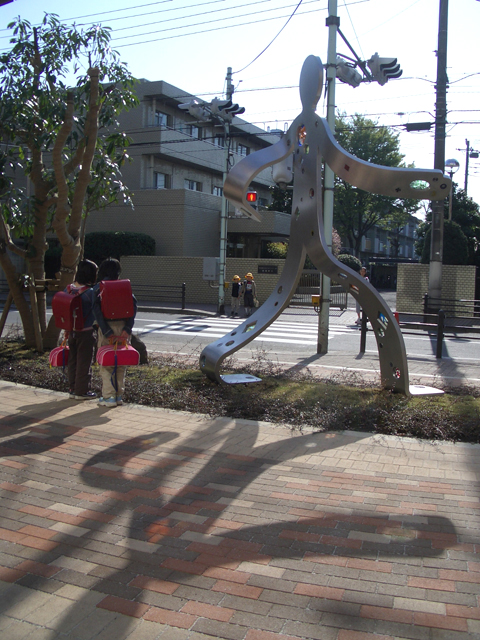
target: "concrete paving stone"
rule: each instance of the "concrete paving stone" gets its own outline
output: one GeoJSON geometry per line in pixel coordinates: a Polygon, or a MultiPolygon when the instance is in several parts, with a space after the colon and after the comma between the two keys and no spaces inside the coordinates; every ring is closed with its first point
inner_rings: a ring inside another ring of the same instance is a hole
{"type": "Polygon", "coordinates": [[[8,640],[23,640],[27,637],[33,632],[37,632],[38,628],[37,626],[20,620],[11,620],[9,624],[5,628],[1,633],[5,633],[5,637],[8,637],[8,640]]]}
{"type": "Polygon", "coordinates": [[[28,574],[16,581],[15,583],[30,589],[52,594],[56,593],[63,586],[63,582],[54,579],[36,575],[28,574]]]}
{"type": "Polygon", "coordinates": [[[204,604],[218,605],[224,598],[224,594],[196,587],[192,585],[185,584],[180,586],[175,591],[175,596],[183,600],[191,600],[206,603],[204,604]]]}
{"type": "Polygon", "coordinates": [[[44,605],[52,597],[40,591],[31,590],[25,587],[14,584],[10,584],[2,589],[0,601],[0,613],[13,618],[23,619],[24,616],[44,605]]]}
{"type": "Polygon", "coordinates": [[[322,624],[309,624],[296,621],[290,621],[286,622],[281,632],[286,635],[297,636],[301,638],[310,638],[316,640],[336,640],[337,634],[337,629],[326,627],[323,623],[323,618],[322,620],[322,624]]]}
{"type": "Polygon", "coordinates": [[[111,622],[117,618],[119,614],[102,609],[96,608],[90,612],[75,626],[68,632],[68,638],[72,640],[92,640],[111,622]]]}
{"type": "Polygon", "coordinates": [[[187,599],[183,597],[178,597],[175,595],[161,594],[153,591],[143,590],[136,598],[137,602],[159,608],[166,609],[173,611],[180,611],[187,601],[187,599]]]}
{"type": "Polygon", "coordinates": [[[109,623],[95,638],[95,640],[124,640],[130,636],[134,635],[137,628],[141,625],[142,621],[132,617],[120,615],[109,623]]]}
{"type": "Polygon", "coordinates": [[[248,627],[214,621],[201,618],[196,621],[192,627],[193,631],[209,635],[224,640],[243,640],[248,630],[248,627]]]}
{"type": "Polygon", "coordinates": [[[44,628],[40,628],[36,627],[22,640],[56,640],[61,637],[59,633],[55,630],[44,628]]]}

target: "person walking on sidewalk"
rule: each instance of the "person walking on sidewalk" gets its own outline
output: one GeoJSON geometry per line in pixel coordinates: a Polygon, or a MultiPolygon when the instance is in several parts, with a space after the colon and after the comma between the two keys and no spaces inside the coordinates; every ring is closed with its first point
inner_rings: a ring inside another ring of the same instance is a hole
{"type": "MultiPolygon", "coordinates": [[[[93,309],[95,318],[98,325],[98,348],[117,342],[129,342],[131,338],[137,307],[136,299],[133,295],[134,315],[127,318],[111,320],[104,317],[101,306],[100,281],[118,280],[121,272],[121,266],[119,261],[113,258],[108,258],[102,262],[98,270],[97,281],[98,283],[95,288],[95,296],[93,309]]],[[[102,380],[102,396],[99,401],[100,406],[112,407],[123,404],[123,395],[125,387],[126,366],[113,367],[107,366],[100,366],[100,373],[102,380]]]]}
{"type": "Polygon", "coordinates": [[[96,394],[91,390],[92,368],[92,359],[97,337],[97,333],[93,326],[94,320],[93,308],[94,298],[94,287],[96,280],[98,266],[90,260],[83,260],[79,262],[73,284],[67,286],[64,292],[74,295],[81,295],[83,327],[80,331],[68,331],[68,342],[69,352],[68,365],[69,395],[70,399],[81,400],[88,400],[96,398],[96,394]]]}
{"type": "MultiPolygon", "coordinates": [[[[356,318],[355,324],[361,324],[361,306],[357,298],[356,300],[356,304],[357,320],[356,318]]],[[[362,276],[366,281],[370,281],[367,275],[367,271],[365,266],[362,266],[359,271],[360,276],[362,276]]]]}
{"type": "Polygon", "coordinates": [[[256,285],[251,271],[245,275],[245,279],[242,285],[242,291],[244,298],[244,303],[245,313],[246,317],[251,316],[255,309],[256,293],[256,285]]]}

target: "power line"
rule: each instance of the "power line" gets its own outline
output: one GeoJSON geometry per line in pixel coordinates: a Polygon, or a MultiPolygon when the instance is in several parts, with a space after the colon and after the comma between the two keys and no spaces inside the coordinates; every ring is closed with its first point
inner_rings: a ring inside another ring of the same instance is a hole
{"type": "Polygon", "coordinates": [[[286,22],[266,47],[249,63],[241,69],[232,73],[241,73],[250,66],[263,55],[277,38],[282,32],[286,27],[297,11],[302,3],[303,0],[300,0],[290,16],[288,18],[286,22]]]}
{"type": "MultiPolygon", "coordinates": [[[[227,25],[222,27],[214,28],[186,34],[180,34],[176,36],[172,36],[165,38],[159,38],[143,42],[120,45],[117,48],[158,41],[178,37],[182,37],[199,33],[206,33],[220,29],[244,26],[255,24],[262,22],[285,18],[286,16],[279,16],[271,18],[260,19],[256,18],[259,14],[270,13],[274,11],[278,11],[278,7],[255,12],[255,18],[246,23],[227,25]]],[[[185,29],[203,25],[221,22],[228,20],[234,20],[253,15],[250,13],[233,16],[200,22],[163,29],[153,32],[149,32],[118,38],[113,37],[112,42],[128,38],[140,37],[154,33],[161,33],[181,29],[185,29]]],[[[305,4],[316,4],[324,0],[310,0],[305,4]]],[[[314,9],[303,13],[301,15],[318,11],[318,9],[314,9]]],[[[290,5],[287,7],[282,7],[281,9],[287,8],[294,5],[290,5]]]]}
{"type": "MultiPolygon", "coordinates": [[[[163,24],[167,22],[182,20],[194,17],[207,15],[213,13],[218,13],[224,11],[228,11],[232,10],[260,4],[272,1],[270,0],[254,0],[256,1],[245,4],[245,3],[231,7],[227,7],[222,9],[214,9],[210,11],[203,11],[196,13],[174,17],[175,18],[164,19],[154,22],[150,22],[142,24],[132,25],[118,29],[115,32],[134,29],[146,26],[151,26],[157,24],[163,24]]],[[[244,16],[230,16],[226,18],[222,18],[222,20],[231,19],[244,16]]],[[[186,25],[185,28],[192,26],[197,26],[195,25],[186,25]]],[[[226,1],[224,0],[216,0],[216,2],[221,1],[226,1]]],[[[277,9],[271,9],[268,11],[273,11],[277,9]]],[[[145,34],[135,34],[138,35],[147,35],[145,34]]],[[[202,4],[211,4],[211,2],[202,4]]],[[[139,16],[131,16],[131,18],[139,16]]],[[[200,4],[195,6],[201,6],[200,4]]],[[[203,24],[202,22],[197,24],[203,24]]],[[[176,28],[182,28],[181,26],[176,28]]]]}

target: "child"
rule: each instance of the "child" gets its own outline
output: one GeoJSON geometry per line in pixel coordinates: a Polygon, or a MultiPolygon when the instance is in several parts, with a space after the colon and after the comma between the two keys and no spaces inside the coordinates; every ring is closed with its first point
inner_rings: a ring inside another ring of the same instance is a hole
{"type": "Polygon", "coordinates": [[[232,280],[231,301],[231,317],[233,318],[239,316],[240,292],[241,292],[240,277],[237,275],[235,275],[232,280]]]}
{"type": "MultiPolygon", "coordinates": [[[[361,324],[361,306],[358,300],[356,300],[356,304],[357,320],[356,318],[355,324],[361,324]]],[[[359,275],[363,277],[367,282],[370,279],[366,276],[367,272],[366,267],[362,266],[359,271],[359,275]]]]}
{"type": "MultiPolygon", "coordinates": [[[[103,316],[101,308],[100,285],[95,286],[95,296],[93,308],[95,319],[99,327],[98,332],[98,348],[116,342],[126,342],[130,340],[137,307],[135,298],[133,295],[134,309],[133,317],[115,320],[107,319],[103,316]]],[[[100,406],[112,407],[123,404],[123,396],[125,385],[126,366],[109,367],[100,366],[100,373],[102,380],[102,396],[99,401],[100,406]]],[[[98,270],[97,281],[118,280],[121,270],[120,262],[113,258],[108,258],[102,262],[98,270]]]]}
{"type": "Polygon", "coordinates": [[[84,320],[84,328],[79,331],[68,332],[69,357],[68,362],[69,398],[77,400],[87,400],[96,398],[96,394],[91,391],[91,366],[93,353],[97,336],[93,326],[94,319],[93,308],[94,292],[92,288],[96,281],[98,267],[93,261],[83,260],[78,265],[74,283],[66,287],[65,291],[73,295],[81,295],[82,307],[82,312],[84,320]]]}
{"type": "Polygon", "coordinates": [[[250,272],[246,274],[245,279],[242,286],[242,292],[244,297],[244,301],[245,313],[247,317],[251,315],[255,311],[256,288],[252,273],[250,272]]]}

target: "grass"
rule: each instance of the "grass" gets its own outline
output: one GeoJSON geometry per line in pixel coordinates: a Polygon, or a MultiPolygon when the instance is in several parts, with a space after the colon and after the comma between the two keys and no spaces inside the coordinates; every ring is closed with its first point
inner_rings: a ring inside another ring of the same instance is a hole
{"type": "MultiPolygon", "coordinates": [[[[150,358],[150,364],[132,368],[128,371],[125,402],[219,416],[265,421],[290,426],[294,430],[311,429],[320,431],[348,429],[358,431],[441,440],[449,440],[476,443],[480,442],[480,393],[477,389],[456,388],[441,396],[409,398],[371,386],[359,377],[348,373],[336,374],[335,378],[317,379],[309,373],[288,373],[269,359],[265,352],[259,351],[251,364],[241,367],[233,358],[228,366],[231,371],[250,373],[262,378],[262,382],[251,385],[219,386],[207,379],[199,370],[195,360],[173,355],[163,355],[150,358]]],[[[67,381],[60,368],[49,368],[48,354],[40,355],[24,346],[19,340],[0,340],[0,379],[60,391],[68,391],[67,381]]],[[[93,390],[100,394],[101,384],[98,367],[94,367],[93,390]]]]}

